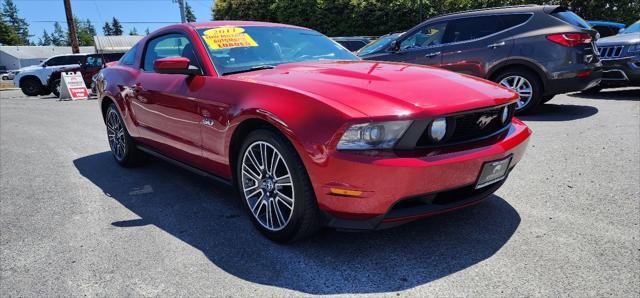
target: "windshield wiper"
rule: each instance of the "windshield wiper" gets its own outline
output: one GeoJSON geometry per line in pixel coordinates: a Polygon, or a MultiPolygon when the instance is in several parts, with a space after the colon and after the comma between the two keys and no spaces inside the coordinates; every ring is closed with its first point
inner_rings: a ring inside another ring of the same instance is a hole
{"type": "Polygon", "coordinates": [[[271,69],[275,67],[274,65],[256,65],[258,66],[249,67],[251,68],[239,70],[226,72],[221,75],[224,75],[234,74],[248,72],[259,70],[267,69],[271,69]]]}

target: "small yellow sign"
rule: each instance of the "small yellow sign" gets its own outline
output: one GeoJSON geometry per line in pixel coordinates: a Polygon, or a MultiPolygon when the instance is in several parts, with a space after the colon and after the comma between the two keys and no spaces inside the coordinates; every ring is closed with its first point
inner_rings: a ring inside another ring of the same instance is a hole
{"type": "Polygon", "coordinates": [[[203,37],[204,40],[210,48],[215,50],[222,49],[238,47],[254,47],[259,45],[247,34],[243,28],[235,27],[220,27],[216,28],[210,29],[204,32],[203,37]]]}

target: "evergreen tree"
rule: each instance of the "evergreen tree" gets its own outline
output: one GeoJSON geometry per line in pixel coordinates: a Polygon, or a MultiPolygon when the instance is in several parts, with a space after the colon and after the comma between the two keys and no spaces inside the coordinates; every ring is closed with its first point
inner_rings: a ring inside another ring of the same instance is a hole
{"type": "Polygon", "coordinates": [[[94,27],[89,19],[86,19],[85,23],[86,29],[92,36],[96,36],[97,35],[95,27],[94,27]]]}
{"type": "Polygon", "coordinates": [[[196,22],[196,17],[192,10],[191,6],[186,1],[185,11],[185,15],[187,23],[188,22],[196,22]]]}
{"type": "Polygon", "coordinates": [[[43,32],[41,39],[40,37],[39,40],[38,45],[43,46],[49,46],[53,45],[53,43],[51,37],[45,29],[43,32]]]}
{"type": "Polygon", "coordinates": [[[16,32],[13,27],[8,24],[5,20],[2,10],[0,10],[0,44],[5,45],[16,45],[20,44],[20,37],[16,32]]]}
{"type": "Polygon", "coordinates": [[[114,17],[113,17],[111,25],[112,31],[112,35],[117,35],[115,36],[123,35],[123,28],[120,22],[114,17]]]}
{"type": "Polygon", "coordinates": [[[67,33],[63,30],[61,24],[55,21],[54,26],[54,30],[52,34],[51,35],[51,40],[53,45],[58,46],[69,46],[69,41],[67,33]]]}
{"type": "Polygon", "coordinates": [[[4,0],[2,7],[2,13],[1,20],[2,24],[1,27],[8,27],[11,29],[5,29],[0,31],[0,36],[2,36],[3,42],[1,43],[5,44],[4,39],[9,39],[6,41],[15,41],[16,34],[18,38],[18,42],[13,44],[22,45],[30,45],[29,36],[29,25],[25,19],[19,17],[17,8],[13,2],[13,0],[4,0]]]}
{"type": "Polygon", "coordinates": [[[134,26],[129,32],[129,35],[133,36],[137,36],[138,34],[137,30],[134,26]]]}
{"type": "Polygon", "coordinates": [[[109,36],[113,35],[113,29],[110,24],[111,23],[105,22],[104,26],[103,27],[103,32],[105,36],[109,36]]]}

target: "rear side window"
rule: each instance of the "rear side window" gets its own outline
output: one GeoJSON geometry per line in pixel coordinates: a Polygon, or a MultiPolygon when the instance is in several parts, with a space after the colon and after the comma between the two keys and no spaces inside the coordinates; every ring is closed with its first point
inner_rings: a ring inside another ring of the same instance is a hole
{"type": "Polygon", "coordinates": [[[65,64],[80,64],[80,65],[84,64],[86,57],[86,56],[79,55],[76,55],[72,56],[67,56],[66,59],[65,64]]]}
{"type": "Polygon", "coordinates": [[[564,21],[572,25],[585,29],[590,29],[591,27],[585,20],[571,11],[565,10],[566,11],[561,11],[553,12],[551,15],[564,21]]]}
{"type": "Polygon", "coordinates": [[[501,15],[500,18],[501,22],[505,29],[508,28],[514,27],[520,25],[524,23],[530,19],[532,15],[530,14],[512,14],[508,15],[501,15]]]}
{"type": "Polygon", "coordinates": [[[59,56],[61,57],[55,57],[48,59],[45,63],[46,66],[53,66],[64,65],[66,60],[64,56],[59,56]]]}
{"type": "Polygon", "coordinates": [[[135,59],[138,47],[137,45],[136,45],[124,54],[119,61],[120,64],[125,65],[132,65],[135,63],[135,59]]]}
{"type": "Polygon", "coordinates": [[[460,42],[470,40],[481,38],[498,32],[507,29],[502,24],[499,16],[482,16],[480,17],[476,17],[466,18],[449,21],[444,38],[444,43],[460,42]]]}

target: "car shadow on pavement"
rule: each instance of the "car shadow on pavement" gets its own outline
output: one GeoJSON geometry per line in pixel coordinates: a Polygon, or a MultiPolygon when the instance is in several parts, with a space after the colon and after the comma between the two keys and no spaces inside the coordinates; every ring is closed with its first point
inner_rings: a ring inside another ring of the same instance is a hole
{"type": "Polygon", "coordinates": [[[135,213],[139,218],[104,224],[128,229],[146,225],[154,225],[199,250],[216,266],[237,277],[255,283],[289,289],[311,294],[380,293],[404,290],[430,282],[472,266],[494,255],[513,235],[522,220],[516,210],[503,199],[495,195],[479,205],[443,215],[425,219],[392,229],[372,232],[340,232],[327,229],[312,238],[288,245],[276,244],[263,237],[252,225],[231,188],[179,169],[163,162],[154,160],[140,168],[126,169],[117,166],[109,151],[75,159],[74,164],[81,174],[124,207],[135,213]]]}
{"type": "Polygon", "coordinates": [[[598,113],[598,109],[592,106],[565,104],[555,104],[551,102],[551,103],[542,104],[534,109],[529,113],[524,115],[518,115],[517,117],[525,121],[569,121],[583,119],[594,115],[598,113]]]}
{"type": "Polygon", "coordinates": [[[634,88],[630,89],[605,89],[597,93],[590,94],[586,93],[576,93],[568,94],[569,97],[582,98],[586,99],[607,100],[623,100],[640,101],[640,88],[634,88]]]}

